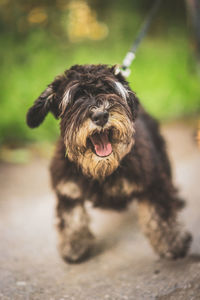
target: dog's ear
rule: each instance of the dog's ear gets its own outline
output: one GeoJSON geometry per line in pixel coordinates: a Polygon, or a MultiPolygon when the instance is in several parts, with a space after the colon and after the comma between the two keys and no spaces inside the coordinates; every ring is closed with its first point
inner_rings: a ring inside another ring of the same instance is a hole
{"type": "Polygon", "coordinates": [[[43,121],[50,110],[57,119],[59,115],[59,109],[56,97],[56,94],[60,85],[62,81],[62,76],[58,77],[50,84],[48,86],[35,101],[34,104],[29,110],[26,117],[27,125],[32,128],[38,127],[43,121]]]}

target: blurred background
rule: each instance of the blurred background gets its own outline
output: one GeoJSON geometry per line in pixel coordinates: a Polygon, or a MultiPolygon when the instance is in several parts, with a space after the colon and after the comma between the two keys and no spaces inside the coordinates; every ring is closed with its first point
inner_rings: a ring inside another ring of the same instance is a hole
{"type": "MultiPolygon", "coordinates": [[[[56,76],[74,64],[100,63],[111,64],[120,64],[129,49],[139,29],[154,1],[144,0],[41,0],[0,0],[0,53],[1,61],[0,76],[1,106],[0,129],[1,158],[9,160],[9,153],[2,150],[6,148],[21,147],[28,143],[39,142],[44,144],[56,140],[58,133],[57,122],[50,114],[40,128],[31,131],[26,125],[25,120],[26,112],[33,102],[52,80],[56,76]]],[[[198,0],[174,0],[172,1],[163,1],[146,37],[138,50],[136,59],[131,66],[132,72],[128,79],[132,88],[137,94],[147,110],[157,118],[163,121],[186,117],[196,117],[200,109],[200,77],[199,64],[200,42],[199,7],[198,0]]],[[[18,152],[19,161],[25,159],[25,153],[18,152]]]]}

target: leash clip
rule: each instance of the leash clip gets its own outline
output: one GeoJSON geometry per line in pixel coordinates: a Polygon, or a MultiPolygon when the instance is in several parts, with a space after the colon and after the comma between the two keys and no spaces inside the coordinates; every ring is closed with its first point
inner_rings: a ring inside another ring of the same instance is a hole
{"type": "Polygon", "coordinates": [[[131,73],[131,69],[130,68],[126,68],[126,69],[121,68],[120,72],[121,72],[124,77],[129,77],[129,76],[131,73]]]}
{"type": "Polygon", "coordinates": [[[123,61],[122,65],[117,65],[116,69],[115,70],[115,75],[119,74],[120,72],[124,77],[128,77],[130,75],[131,71],[131,69],[129,68],[132,63],[132,62],[135,58],[135,53],[131,52],[128,52],[125,57],[123,61]]]}
{"type": "Polygon", "coordinates": [[[117,75],[120,73],[125,77],[128,77],[129,76],[131,72],[130,68],[125,68],[121,65],[116,65],[115,69],[114,74],[117,75]]]}

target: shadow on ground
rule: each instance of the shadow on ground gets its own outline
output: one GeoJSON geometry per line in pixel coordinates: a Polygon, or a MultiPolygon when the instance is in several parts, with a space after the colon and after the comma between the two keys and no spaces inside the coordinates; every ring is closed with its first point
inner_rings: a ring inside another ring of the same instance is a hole
{"type": "Polygon", "coordinates": [[[190,299],[200,299],[200,213],[199,209],[200,191],[199,187],[200,181],[200,152],[195,144],[194,133],[194,126],[180,123],[163,126],[163,132],[168,142],[168,146],[174,170],[174,177],[183,197],[187,200],[187,206],[181,217],[188,229],[192,232],[194,239],[189,256],[185,259],[174,261],[159,260],[150,247],[148,243],[138,229],[136,212],[134,203],[126,213],[104,212],[89,208],[92,221],[92,227],[97,236],[97,240],[90,259],[82,264],[70,265],[63,262],[58,255],[56,247],[56,232],[53,224],[55,200],[49,185],[48,160],[38,158],[25,165],[17,165],[2,163],[0,169],[0,299],[26,300],[30,299],[55,300],[67,299],[74,300],[106,300],[156,299],[160,300],[171,299],[179,300],[190,299]]]}

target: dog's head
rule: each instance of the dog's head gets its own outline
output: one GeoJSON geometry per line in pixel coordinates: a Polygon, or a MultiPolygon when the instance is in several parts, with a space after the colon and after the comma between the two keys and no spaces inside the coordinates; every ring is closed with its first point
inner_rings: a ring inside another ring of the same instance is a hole
{"type": "Polygon", "coordinates": [[[121,160],[131,149],[134,143],[134,123],[137,113],[138,101],[135,95],[131,90],[121,73],[116,74],[116,68],[103,65],[91,65],[79,66],[77,65],[72,67],[62,75],[57,77],[38,98],[28,112],[27,117],[27,124],[32,128],[39,126],[42,122],[49,111],[53,113],[55,117],[61,119],[60,124],[61,132],[66,148],[66,153],[69,159],[75,162],[81,167],[84,174],[100,180],[111,174],[119,165],[121,160]]]}

